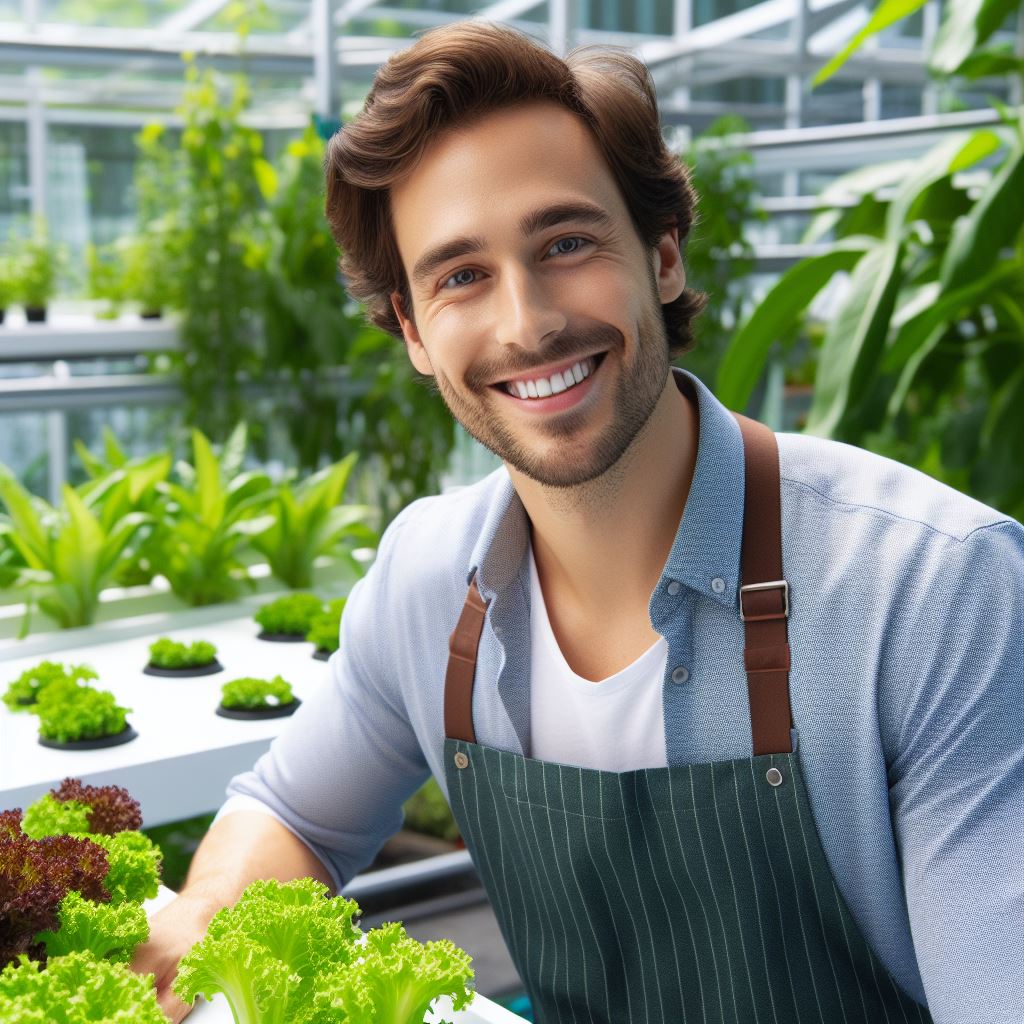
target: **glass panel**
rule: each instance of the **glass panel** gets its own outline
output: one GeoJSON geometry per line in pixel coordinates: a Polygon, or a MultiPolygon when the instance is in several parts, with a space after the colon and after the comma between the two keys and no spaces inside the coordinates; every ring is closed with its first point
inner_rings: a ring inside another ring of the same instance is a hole
{"type": "Polygon", "coordinates": [[[4,246],[12,231],[23,229],[24,221],[30,212],[30,195],[28,179],[26,126],[21,122],[0,122],[0,246],[4,246]]]}

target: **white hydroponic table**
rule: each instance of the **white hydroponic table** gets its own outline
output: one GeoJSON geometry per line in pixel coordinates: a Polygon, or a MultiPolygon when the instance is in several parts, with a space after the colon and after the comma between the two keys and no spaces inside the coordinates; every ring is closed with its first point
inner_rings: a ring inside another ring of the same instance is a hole
{"type": "MultiPolygon", "coordinates": [[[[451,1001],[446,997],[439,998],[426,1020],[427,1024],[435,1024],[439,1021],[448,1020],[456,1024],[526,1024],[525,1019],[515,1014],[496,1003],[477,993],[467,1009],[456,1012],[451,1009],[451,1001]]],[[[233,1016],[226,1000],[218,994],[209,1002],[200,997],[196,1001],[194,1008],[187,1018],[188,1024],[233,1024],[233,1016]]],[[[159,895],[146,903],[147,913],[152,914],[174,898],[174,893],[162,886],[159,895]]]]}
{"type": "Polygon", "coordinates": [[[270,678],[279,673],[290,683],[301,701],[327,682],[328,664],[313,659],[310,643],[271,643],[255,639],[259,629],[251,616],[269,597],[262,595],[234,604],[160,614],[0,643],[0,692],[24,670],[44,659],[91,666],[99,675],[93,686],[113,691],[121,705],[132,708],[127,719],[139,737],[121,746],[91,751],[64,751],[45,748],[38,743],[38,719],[30,713],[13,713],[0,703],[0,808],[25,807],[69,775],[95,785],[116,784],[126,787],[141,804],[146,828],[216,810],[223,803],[226,784],[233,775],[250,767],[263,752],[288,718],[247,721],[228,720],[215,715],[222,683],[243,676],[270,678]],[[215,644],[224,672],[196,678],[160,678],[143,675],[150,642],[165,635],[187,643],[202,638],[215,644]]]}

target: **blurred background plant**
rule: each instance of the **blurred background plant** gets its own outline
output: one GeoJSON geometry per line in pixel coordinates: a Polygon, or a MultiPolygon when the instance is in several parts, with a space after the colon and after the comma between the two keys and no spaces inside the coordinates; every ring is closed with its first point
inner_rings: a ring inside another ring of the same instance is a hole
{"type": "MultiPolygon", "coordinates": [[[[1024,473],[1020,462],[1024,429],[1024,112],[994,104],[1001,117],[996,127],[949,134],[922,159],[862,168],[834,182],[821,196],[820,212],[807,232],[806,241],[832,240],[830,250],[791,268],[750,315],[729,345],[718,378],[718,396],[734,409],[745,408],[770,358],[783,356],[800,337],[814,350],[813,400],[805,426],[807,432],[856,444],[915,466],[1017,518],[1024,518],[1024,473]],[[848,275],[847,288],[827,324],[814,335],[807,308],[839,272],[848,275]]],[[[1022,9],[1021,0],[973,0],[948,6],[928,60],[932,74],[974,80],[994,73],[1024,75],[1024,61],[1011,50],[988,46],[995,31],[1022,9]]],[[[883,0],[868,24],[816,78],[822,82],[872,35],[923,6],[924,0],[883,0]]]]}

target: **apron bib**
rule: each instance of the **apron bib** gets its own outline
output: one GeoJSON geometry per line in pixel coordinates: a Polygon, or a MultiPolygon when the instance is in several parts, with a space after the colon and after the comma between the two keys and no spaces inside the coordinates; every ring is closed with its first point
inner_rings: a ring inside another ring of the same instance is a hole
{"type": "Polygon", "coordinates": [[[778,452],[774,433],[762,425],[737,414],[744,441],[746,476],[740,603],[753,737],[753,758],[615,773],[536,760],[475,743],[472,696],[477,651],[486,609],[474,579],[451,641],[445,692],[445,769],[452,810],[495,911],[505,940],[541,1024],[930,1024],[929,1012],[900,990],[863,938],[835,884],[816,830],[792,740],[789,692],[788,587],[783,577],[778,452]]]}

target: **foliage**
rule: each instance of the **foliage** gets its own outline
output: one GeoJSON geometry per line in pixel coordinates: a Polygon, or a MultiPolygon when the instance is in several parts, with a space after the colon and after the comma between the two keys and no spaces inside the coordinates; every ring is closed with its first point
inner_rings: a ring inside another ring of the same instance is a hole
{"type": "Polygon", "coordinates": [[[217,651],[215,645],[206,641],[197,641],[187,644],[164,637],[153,642],[149,647],[150,656],[149,664],[155,667],[167,669],[176,669],[202,667],[210,664],[216,659],[217,651]]]}
{"type": "Polygon", "coordinates": [[[107,306],[96,314],[100,319],[115,319],[120,315],[123,298],[123,292],[121,284],[121,272],[113,245],[99,246],[89,242],[85,251],[87,279],[86,286],[89,298],[106,301],[107,306]]]}
{"type": "Polygon", "coordinates": [[[161,856],[160,849],[149,838],[139,831],[129,830],[110,835],[97,834],[87,837],[106,851],[109,865],[103,884],[110,893],[110,902],[115,905],[127,902],[139,903],[155,897],[159,891],[161,856]]]}
{"type": "Polygon", "coordinates": [[[294,696],[291,685],[279,675],[270,680],[251,677],[240,678],[224,684],[222,688],[221,704],[224,708],[256,710],[282,706],[292,703],[294,696]]]}
{"type": "Polygon", "coordinates": [[[26,308],[45,308],[55,293],[56,289],[58,267],[61,260],[61,251],[49,241],[45,223],[37,220],[30,235],[20,241],[15,273],[16,295],[26,308]]]}
{"type": "Polygon", "coordinates": [[[45,689],[31,710],[38,716],[40,737],[62,743],[117,735],[127,727],[126,716],[131,709],[120,706],[112,692],[79,685],[73,682],[57,680],[45,689]]]}
{"type": "Polygon", "coordinates": [[[177,305],[175,277],[169,273],[171,250],[160,225],[151,227],[141,233],[122,237],[102,248],[91,244],[87,249],[88,287],[91,298],[107,300],[108,305],[101,315],[112,318],[118,316],[124,304],[130,302],[135,303],[142,314],[158,314],[177,305]]]}
{"type": "MultiPolygon", "coordinates": [[[[789,270],[737,334],[723,364],[718,383],[718,396],[732,408],[744,408],[776,338],[794,333],[805,322],[807,306],[839,269],[850,274],[847,292],[826,328],[818,358],[808,432],[868,447],[910,463],[1016,517],[1024,517],[1024,475],[1020,471],[1020,439],[1024,434],[1024,116],[1005,114],[1001,128],[950,134],[920,159],[860,169],[834,183],[821,196],[822,211],[807,234],[810,241],[834,233],[833,249],[789,270]]],[[[972,77],[990,65],[982,48],[1010,7],[990,1],[949,6],[929,59],[932,69],[972,77]]],[[[890,15],[899,5],[885,4],[890,15]]]]}
{"type": "Polygon", "coordinates": [[[51,683],[56,680],[69,680],[73,682],[83,682],[99,678],[96,672],[86,665],[78,665],[66,666],[62,663],[45,660],[34,667],[27,669],[16,679],[10,683],[2,699],[5,705],[12,711],[26,711],[35,704],[40,693],[51,683]]]}
{"type": "Polygon", "coordinates": [[[756,269],[753,248],[746,235],[747,224],[767,217],[757,205],[757,191],[753,175],[753,159],[748,151],[735,143],[735,137],[750,130],[747,122],[737,116],[726,116],[719,119],[702,134],[694,138],[682,155],[682,161],[691,168],[691,180],[697,195],[695,223],[686,242],[685,257],[688,285],[707,293],[707,306],[695,325],[696,346],[677,361],[710,385],[714,382],[720,362],[742,314],[746,296],[743,281],[756,269]]]}
{"type": "Polygon", "coordinates": [[[88,820],[86,828],[77,830],[97,834],[113,835],[121,831],[138,830],[143,822],[140,803],[125,788],[114,785],[95,786],[82,783],[79,778],[64,778],[59,787],[52,789],[48,795],[59,802],[73,802],[88,807],[88,820]]]}
{"type": "Polygon", "coordinates": [[[88,833],[89,808],[84,804],[73,801],[57,801],[50,792],[25,809],[21,827],[26,834],[35,840],[47,836],[88,833]]]}
{"type": "Polygon", "coordinates": [[[23,953],[36,958],[43,956],[43,946],[34,938],[39,931],[58,927],[58,907],[69,891],[77,891],[87,898],[99,901],[109,898],[102,882],[108,871],[107,852],[90,840],[65,835],[33,840],[22,832],[20,810],[0,811],[0,966],[6,965],[23,953]]]}
{"type": "Polygon", "coordinates": [[[328,603],[326,610],[314,619],[306,637],[307,641],[314,643],[317,650],[331,652],[337,650],[339,646],[340,626],[341,618],[347,599],[339,598],[328,603]]]}
{"type": "Polygon", "coordinates": [[[0,499],[9,515],[0,520],[0,534],[6,534],[26,563],[17,570],[16,586],[28,589],[22,636],[27,633],[32,605],[39,589],[38,606],[64,629],[93,623],[101,589],[111,581],[119,560],[136,532],[149,518],[145,513],[129,512],[116,517],[97,518],[76,490],[65,484],[63,490],[63,505],[55,509],[42,499],[28,494],[4,466],[0,466],[0,499]]]}
{"type": "Polygon", "coordinates": [[[404,822],[406,827],[418,832],[444,839],[453,842],[460,838],[459,829],[437,781],[432,777],[405,802],[404,809],[404,822]]]}
{"type": "Polygon", "coordinates": [[[48,958],[57,957],[74,952],[89,952],[97,959],[129,963],[137,946],[148,938],[149,928],[146,912],[140,903],[131,902],[113,903],[98,903],[84,899],[77,891],[70,891],[62,901],[58,911],[58,929],[44,930],[36,938],[45,945],[48,958]]]}
{"type": "Polygon", "coordinates": [[[4,310],[16,300],[17,293],[16,266],[11,256],[4,252],[0,252],[0,310],[4,310]]]}
{"type": "Polygon", "coordinates": [[[90,1024],[114,1021],[130,1021],[134,1024],[167,1024],[167,1018],[159,1006],[151,975],[139,975],[123,964],[100,959],[88,953],[80,952],[52,958],[43,972],[31,961],[24,959],[0,971],[0,1019],[15,1022],[45,1021],[49,1024],[90,1024]]]}
{"type": "Polygon", "coordinates": [[[267,633],[300,635],[305,636],[308,632],[314,618],[323,612],[323,602],[313,593],[295,593],[285,595],[261,607],[255,615],[255,620],[267,633]]]}
{"type": "Polygon", "coordinates": [[[253,545],[266,559],[275,577],[291,588],[300,589],[312,586],[314,563],[317,558],[326,556],[345,562],[357,577],[363,574],[364,568],[351,554],[353,547],[377,545],[380,536],[366,524],[367,519],[376,518],[374,509],[365,505],[341,505],[341,499],[358,454],[354,453],[299,482],[294,488],[287,482],[280,485],[268,510],[273,516],[273,521],[266,531],[253,537],[253,545]]]}
{"type": "Polygon", "coordinates": [[[457,1010],[468,1003],[472,995],[469,985],[473,977],[468,955],[446,940],[422,945],[407,937],[401,925],[388,924],[362,935],[352,922],[359,909],[352,900],[326,897],[326,886],[309,878],[292,882],[260,881],[250,884],[234,907],[217,911],[205,936],[182,960],[173,989],[189,1003],[197,996],[224,992],[238,1024],[313,1024],[340,1019],[389,1021],[398,1024],[421,1024],[432,1001],[440,995],[450,995],[457,1010]]]}
{"type": "Polygon", "coordinates": [[[244,424],[237,425],[218,458],[206,436],[199,429],[192,432],[194,464],[179,462],[176,467],[180,482],[164,481],[156,485],[168,499],[165,516],[155,531],[152,543],[153,558],[176,595],[189,604],[197,606],[233,599],[250,580],[238,556],[247,539],[273,525],[271,516],[261,514],[272,494],[272,485],[266,473],[252,471],[240,472],[247,437],[244,424]]]}

